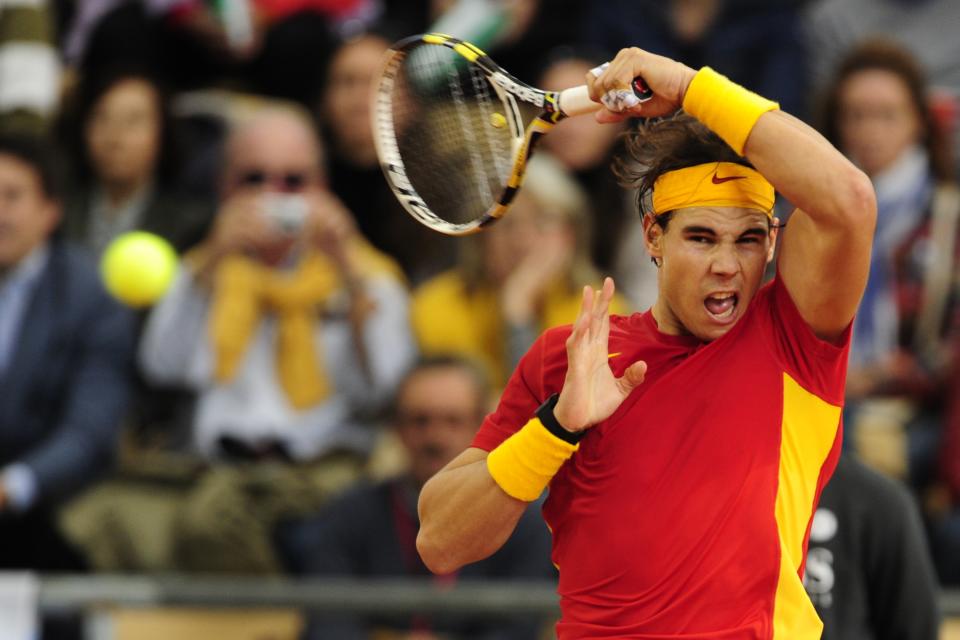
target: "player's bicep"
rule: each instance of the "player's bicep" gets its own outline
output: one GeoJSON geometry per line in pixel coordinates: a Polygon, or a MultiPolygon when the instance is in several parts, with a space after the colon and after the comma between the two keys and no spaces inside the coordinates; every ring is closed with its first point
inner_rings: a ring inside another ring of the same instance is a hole
{"type": "Polygon", "coordinates": [[[796,210],[791,216],[782,237],[778,268],[781,278],[802,317],[818,337],[827,341],[836,341],[852,320],[864,291],[869,271],[871,249],[874,229],[853,223],[849,224],[819,225],[802,210],[796,210]]]}

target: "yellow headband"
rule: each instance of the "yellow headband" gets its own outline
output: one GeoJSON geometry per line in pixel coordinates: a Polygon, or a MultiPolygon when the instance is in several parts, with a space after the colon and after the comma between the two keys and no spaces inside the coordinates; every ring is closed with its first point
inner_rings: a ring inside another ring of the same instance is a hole
{"type": "Polygon", "coordinates": [[[654,182],[653,197],[653,212],[657,215],[674,210],[689,207],[739,207],[760,210],[772,217],[774,198],[774,188],[760,173],[753,169],[739,164],[727,162],[711,162],[664,173],[654,182]]]}

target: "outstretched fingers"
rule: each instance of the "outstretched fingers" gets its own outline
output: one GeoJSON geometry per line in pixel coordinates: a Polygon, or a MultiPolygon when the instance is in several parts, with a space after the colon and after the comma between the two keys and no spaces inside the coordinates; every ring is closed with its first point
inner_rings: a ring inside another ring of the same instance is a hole
{"type": "Polygon", "coordinates": [[[581,307],[573,328],[573,334],[581,336],[586,335],[589,331],[590,326],[592,309],[594,304],[594,291],[590,286],[584,286],[581,307]]]}
{"type": "Polygon", "coordinates": [[[590,329],[594,294],[592,288],[585,286],[583,290],[581,307],[577,317],[573,324],[571,332],[567,340],[568,356],[572,356],[575,350],[588,338],[590,329]]]}
{"type": "Polygon", "coordinates": [[[615,287],[612,279],[607,277],[599,291],[588,286],[584,287],[581,308],[572,328],[567,344],[569,349],[587,349],[591,351],[601,352],[605,359],[607,351],[610,321],[609,315],[611,302],[614,295],[615,287]]]}
{"type": "Polygon", "coordinates": [[[604,281],[601,289],[598,293],[598,298],[593,310],[593,326],[595,331],[594,336],[604,342],[604,348],[606,348],[606,343],[609,333],[610,305],[614,296],[615,286],[612,278],[608,277],[604,281]]]}

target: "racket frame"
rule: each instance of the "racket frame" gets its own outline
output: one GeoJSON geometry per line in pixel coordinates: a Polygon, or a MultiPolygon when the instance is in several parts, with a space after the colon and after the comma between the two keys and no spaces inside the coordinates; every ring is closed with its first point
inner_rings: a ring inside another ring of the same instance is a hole
{"type": "Polygon", "coordinates": [[[432,33],[408,37],[396,43],[385,53],[380,75],[373,88],[372,126],[378,159],[389,186],[405,210],[419,222],[437,231],[454,236],[468,235],[480,231],[503,216],[521,186],[527,163],[538,140],[565,117],[598,110],[601,106],[590,100],[585,87],[578,87],[560,92],[537,89],[514,78],[474,45],[448,35],[432,33]],[[503,104],[505,117],[512,137],[512,161],[510,174],[494,204],[477,218],[465,223],[452,223],[437,216],[422,199],[408,178],[399,149],[393,115],[393,92],[398,73],[406,57],[422,46],[444,46],[451,49],[484,74],[503,104]],[[518,101],[541,108],[541,112],[525,127],[522,121],[518,101]]]}

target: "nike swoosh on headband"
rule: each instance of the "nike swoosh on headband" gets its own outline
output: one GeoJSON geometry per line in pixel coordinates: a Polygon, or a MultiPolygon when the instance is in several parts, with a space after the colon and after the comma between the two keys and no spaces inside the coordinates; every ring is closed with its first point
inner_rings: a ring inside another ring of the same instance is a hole
{"type": "Polygon", "coordinates": [[[734,180],[743,179],[747,176],[736,176],[718,177],[716,173],[714,173],[711,180],[713,184],[720,184],[734,180]]]}

